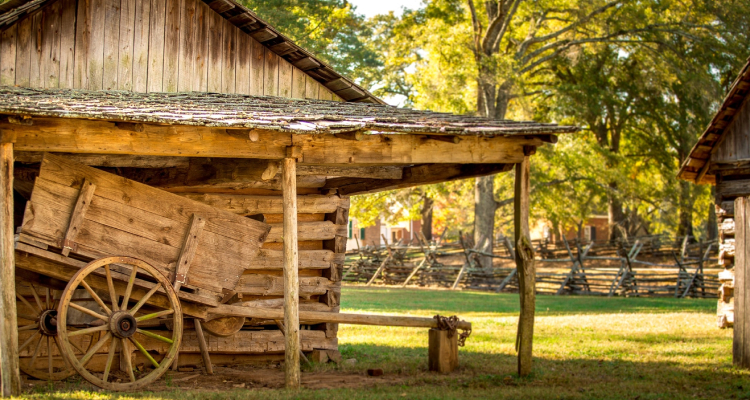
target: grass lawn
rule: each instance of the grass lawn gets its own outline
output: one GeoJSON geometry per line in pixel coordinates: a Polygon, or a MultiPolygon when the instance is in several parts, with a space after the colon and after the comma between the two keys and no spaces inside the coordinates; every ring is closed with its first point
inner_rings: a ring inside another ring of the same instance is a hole
{"type": "Polygon", "coordinates": [[[298,393],[267,389],[255,390],[138,393],[116,394],[86,391],[38,392],[25,395],[29,399],[107,399],[111,398],[168,399],[373,399],[378,398],[401,399],[638,399],[750,399],[750,373],[733,368],[731,360],[731,330],[718,330],[715,326],[715,300],[566,297],[538,296],[534,349],[534,371],[531,377],[520,379],[515,375],[515,355],[514,346],[518,307],[517,295],[465,292],[349,287],[342,290],[342,311],[427,316],[456,314],[474,324],[473,333],[460,353],[460,369],[455,374],[440,376],[426,372],[427,352],[427,331],[422,329],[355,326],[341,326],[339,332],[340,349],[345,359],[354,358],[359,361],[352,365],[316,365],[313,372],[362,373],[362,379],[372,379],[374,383],[365,389],[304,390],[298,393]],[[382,368],[388,378],[381,383],[364,375],[367,368],[382,368]]]}

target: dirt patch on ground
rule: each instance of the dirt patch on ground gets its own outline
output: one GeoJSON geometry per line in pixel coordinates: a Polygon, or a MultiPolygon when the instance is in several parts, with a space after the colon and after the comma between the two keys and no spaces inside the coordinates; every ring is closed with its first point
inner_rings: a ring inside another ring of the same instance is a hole
{"type": "MultiPolygon", "coordinates": [[[[267,388],[272,389],[283,388],[285,382],[283,365],[275,364],[261,366],[253,365],[242,365],[230,367],[214,367],[214,375],[206,375],[202,369],[182,372],[170,371],[158,381],[148,386],[145,390],[152,391],[169,391],[177,389],[202,390],[211,391],[233,390],[238,388],[253,389],[267,388]]],[[[387,374],[377,377],[371,377],[364,373],[348,372],[333,370],[316,372],[302,372],[302,386],[307,389],[364,388],[383,385],[395,385],[404,381],[407,377],[387,374]]],[[[64,381],[58,382],[49,382],[38,380],[28,377],[24,377],[24,390],[30,392],[46,391],[91,390],[98,389],[78,376],[74,376],[64,381]]]]}

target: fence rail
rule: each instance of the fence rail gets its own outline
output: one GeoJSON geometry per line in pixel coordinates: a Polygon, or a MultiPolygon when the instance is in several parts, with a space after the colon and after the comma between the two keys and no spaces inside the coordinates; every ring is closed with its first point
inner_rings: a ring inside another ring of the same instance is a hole
{"type": "MultiPolygon", "coordinates": [[[[719,288],[718,245],[716,241],[710,242],[693,241],[689,238],[671,238],[663,236],[650,236],[615,242],[600,242],[564,241],[556,244],[539,241],[533,242],[537,255],[537,292],[541,294],[562,295],[637,296],[645,297],[666,296],[681,298],[688,297],[716,298],[719,288]]],[[[462,236],[458,243],[430,243],[422,236],[410,244],[399,243],[387,244],[383,247],[367,246],[349,255],[344,277],[344,282],[406,286],[440,287],[452,289],[467,289],[500,292],[518,292],[517,273],[513,259],[514,250],[511,241],[506,239],[498,243],[495,253],[487,254],[470,248],[470,241],[462,236]],[[480,258],[490,257],[495,261],[492,268],[481,267],[480,258]]]]}

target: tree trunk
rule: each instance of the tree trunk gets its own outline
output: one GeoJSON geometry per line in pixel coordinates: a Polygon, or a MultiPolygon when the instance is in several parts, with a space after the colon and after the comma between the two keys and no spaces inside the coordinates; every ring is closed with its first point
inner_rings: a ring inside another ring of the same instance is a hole
{"type": "Polygon", "coordinates": [[[625,218],[622,202],[618,196],[617,191],[618,186],[616,182],[612,182],[609,184],[608,201],[608,214],[609,236],[609,241],[614,241],[623,236],[621,229],[622,224],[625,218]]]}
{"type": "Polygon", "coordinates": [[[677,233],[678,238],[688,236],[694,237],[694,231],[692,221],[692,216],[694,205],[694,201],[692,198],[691,193],[690,183],[682,180],[679,183],[680,188],[678,204],[679,206],[679,215],[678,213],[679,223],[677,233]]]}
{"type": "MultiPolygon", "coordinates": [[[[474,235],[475,249],[482,252],[491,254],[493,250],[494,223],[496,207],[496,202],[494,198],[494,176],[476,177],[475,192],[475,210],[474,235]]],[[[479,258],[483,268],[492,268],[492,257],[484,256],[479,258]]]]}
{"type": "Polygon", "coordinates": [[[431,241],[433,237],[432,232],[433,211],[434,207],[434,200],[428,196],[424,194],[423,201],[423,205],[421,211],[422,224],[421,229],[422,233],[426,239],[426,240],[431,241]]]}

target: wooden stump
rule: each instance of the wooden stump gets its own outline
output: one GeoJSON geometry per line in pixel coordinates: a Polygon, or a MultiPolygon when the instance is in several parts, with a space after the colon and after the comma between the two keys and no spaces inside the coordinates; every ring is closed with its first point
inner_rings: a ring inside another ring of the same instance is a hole
{"type": "Polygon", "coordinates": [[[428,363],[430,371],[442,373],[449,373],[455,370],[458,366],[458,332],[454,333],[449,339],[449,331],[434,329],[429,329],[429,350],[428,363]]]}

